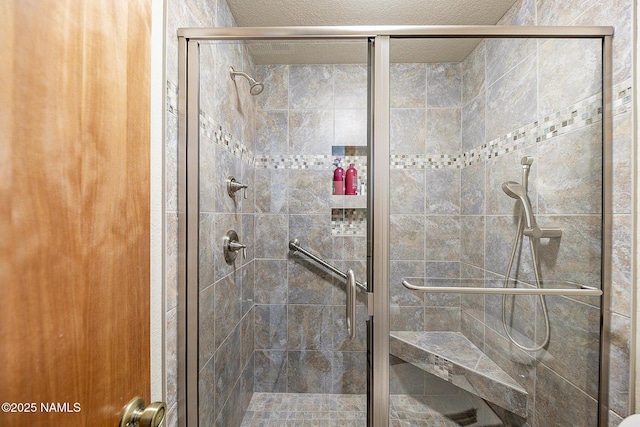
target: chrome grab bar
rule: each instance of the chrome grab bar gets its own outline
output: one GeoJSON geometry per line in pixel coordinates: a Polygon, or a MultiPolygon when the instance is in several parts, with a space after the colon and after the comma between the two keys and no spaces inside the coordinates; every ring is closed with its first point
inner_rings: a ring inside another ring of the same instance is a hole
{"type": "MultiPolygon", "coordinates": [[[[299,242],[297,238],[289,242],[289,249],[294,252],[298,251],[317,263],[338,275],[344,279],[348,279],[347,274],[346,273],[327,263],[327,262],[311,253],[305,249],[299,246],[299,242]]],[[[367,286],[355,280],[355,284],[357,288],[364,292],[367,292],[367,286]]]]}
{"type": "Polygon", "coordinates": [[[356,309],[356,281],[354,273],[352,269],[348,269],[346,275],[347,273],[347,287],[346,292],[347,296],[346,301],[346,320],[349,337],[352,341],[355,337],[356,333],[355,321],[356,309]]]}
{"type": "Polygon", "coordinates": [[[548,295],[571,296],[601,296],[603,292],[600,289],[584,286],[580,289],[546,289],[506,288],[491,288],[469,287],[454,287],[424,286],[413,285],[406,280],[402,280],[402,284],[408,289],[416,291],[434,293],[447,293],[470,294],[488,294],[511,295],[548,295]]]}

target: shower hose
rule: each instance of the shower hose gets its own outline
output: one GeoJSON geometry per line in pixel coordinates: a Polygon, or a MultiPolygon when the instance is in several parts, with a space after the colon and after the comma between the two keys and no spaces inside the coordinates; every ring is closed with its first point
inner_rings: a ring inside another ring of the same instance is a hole
{"type": "MultiPolygon", "coordinates": [[[[545,337],[543,343],[532,347],[528,347],[517,342],[510,332],[506,320],[506,299],[507,295],[502,295],[502,320],[504,331],[511,342],[520,349],[531,352],[536,352],[543,349],[548,345],[550,337],[550,330],[548,313],[546,303],[543,295],[538,295],[541,305],[544,317],[545,327],[545,337]]],[[[516,237],[513,244],[511,255],[508,265],[504,283],[504,288],[508,287],[511,272],[519,242],[524,240],[524,223],[523,219],[524,213],[521,211],[519,218],[516,237]]],[[[541,289],[541,284],[540,275],[535,244],[533,237],[528,237],[536,283],[536,288],[541,289]]]]}

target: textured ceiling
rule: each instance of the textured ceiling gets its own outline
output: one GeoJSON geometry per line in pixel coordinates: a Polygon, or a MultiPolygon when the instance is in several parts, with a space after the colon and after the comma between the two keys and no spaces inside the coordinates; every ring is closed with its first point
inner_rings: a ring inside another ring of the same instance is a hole
{"type": "MultiPolygon", "coordinates": [[[[494,25],[513,4],[516,0],[227,0],[237,25],[242,27],[285,26],[364,25],[494,25]]],[[[326,63],[343,63],[366,62],[366,42],[308,44],[304,43],[262,42],[250,44],[250,50],[256,62],[261,64],[326,63]]],[[[455,62],[463,60],[479,41],[471,39],[444,39],[440,40],[394,40],[391,45],[393,62],[455,62]]]]}

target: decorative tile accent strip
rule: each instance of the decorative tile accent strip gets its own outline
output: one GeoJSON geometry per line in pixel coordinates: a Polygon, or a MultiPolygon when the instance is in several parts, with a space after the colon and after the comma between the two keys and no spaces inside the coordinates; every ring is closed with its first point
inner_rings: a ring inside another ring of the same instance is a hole
{"type": "MultiPolygon", "coordinates": [[[[334,168],[334,163],[335,157],[326,155],[294,155],[282,154],[280,155],[269,155],[257,156],[255,159],[256,168],[265,169],[302,169],[329,170],[334,168]]],[[[366,178],[367,170],[367,158],[363,156],[347,156],[342,159],[343,167],[347,166],[353,162],[358,172],[358,180],[366,178]]]]}
{"type": "MultiPolygon", "coordinates": [[[[602,120],[602,94],[596,94],[573,105],[461,154],[424,155],[420,154],[395,154],[390,156],[390,168],[395,169],[460,169],[514,151],[531,144],[545,141],[602,120]]],[[[365,147],[332,147],[332,155],[270,155],[255,156],[244,143],[238,141],[213,120],[206,112],[201,111],[200,116],[201,129],[204,135],[231,153],[257,168],[266,169],[313,169],[317,170],[332,169],[336,154],[344,152],[343,166],[353,162],[358,170],[359,179],[365,178],[367,174],[365,147]]],[[[630,111],[632,106],[632,90],[631,79],[613,87],[613,116],[630,111]]],[[[178,87],[175,83],[167,80],[167,111],[172,114],[177,114],[178,87]]]]}
{"type": "MultiPolygon", "coordinates": [[[[457,169],[475,164],[514,151],[531,144],[542,142],[585,126],[600,122],[602,118],[602,94],[596,94],[573,105],[565,108],[540,120],[526,125],[516,130],[461,154],[433,156],[418,154],[411,154],[391,155],[391,161],[390,168],[395,169],[438,169],[442,168],[451,169],[457,169]]],[[[613,87],[613,116],[620,114],[631,110],[632,90],[631,79],[613,87]]]]}
{"type": "Polygon", "coordinates": [[[366,216],[366,209],[360,209],[348,208],[346,209],[331,209],[331,234],[335,236],[366,236],[367,227],[366,216]]]}

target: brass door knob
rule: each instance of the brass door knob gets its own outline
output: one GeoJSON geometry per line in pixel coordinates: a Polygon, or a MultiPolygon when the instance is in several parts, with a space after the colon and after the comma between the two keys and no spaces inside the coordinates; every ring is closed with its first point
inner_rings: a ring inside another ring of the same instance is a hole
{"type": "Polygon", "coordinates": [[[166,412],[166,404],[163,402],[154,402],[145,407],[145,402],[143,398],[139,397],[135,397],[124,408],[122,417],[120,421],[119,427],[158,427],[164,419],[166,412]]]}

